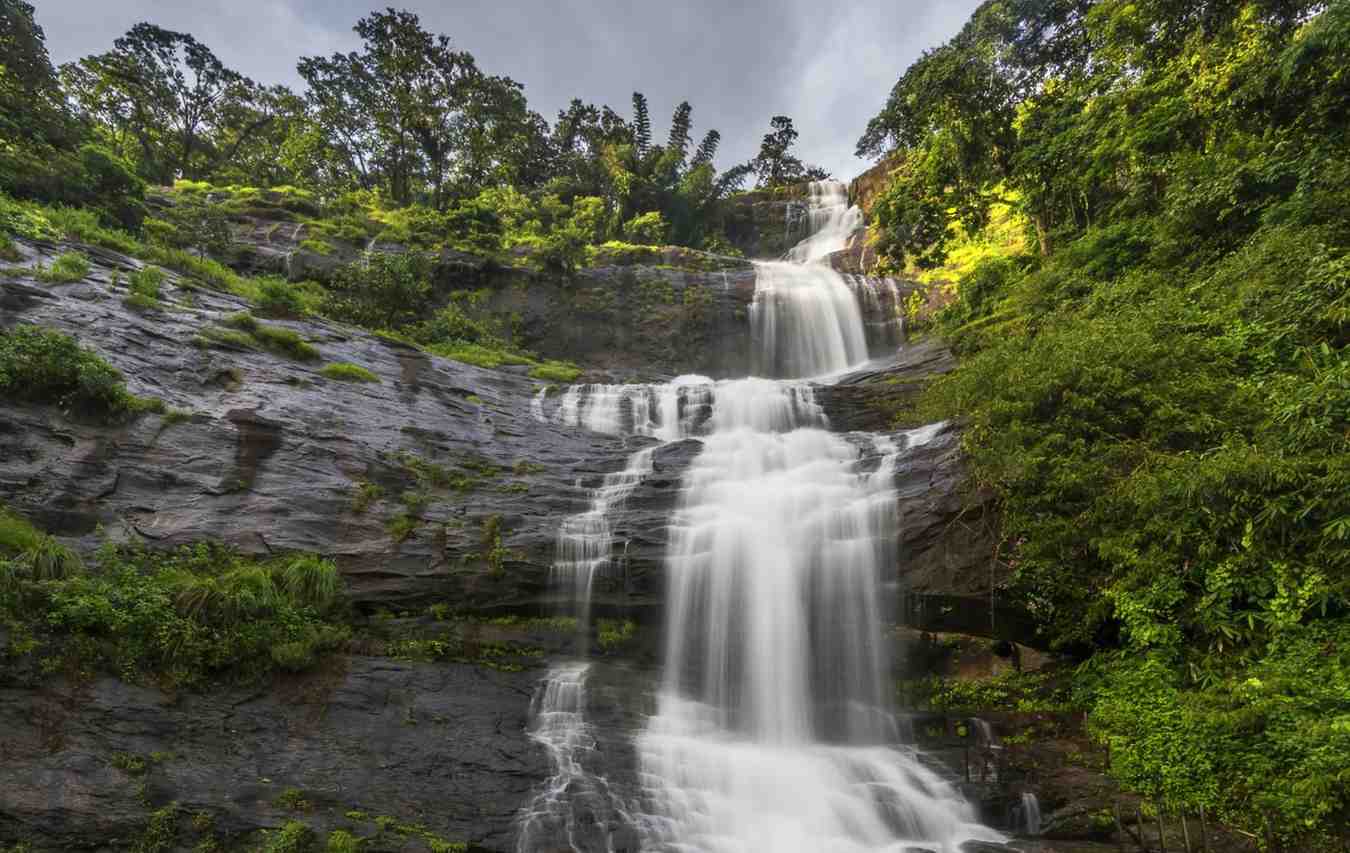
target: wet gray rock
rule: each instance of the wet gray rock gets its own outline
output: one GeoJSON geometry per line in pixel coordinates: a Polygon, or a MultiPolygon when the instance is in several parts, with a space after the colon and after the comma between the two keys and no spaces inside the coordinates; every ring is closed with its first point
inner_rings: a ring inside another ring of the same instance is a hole
{"type": "MultiPolygon", "coordinates": [[[[145,830],[152,811],[177,801],[183,815],[209,815],[212,834],[236,844],[250,833],[298,818],[319,832],[356,825],[360,834],[374,834],[369,821],[382,814],[422,826],[448,840],[470,842],[486,850],[511,850],[516,811],[550,770],[546,756],[525,734],[534,674],[497,672],[456,664],[412,664],[355,656],[332,662],[326,669],[263,688],[174,697],[107,677],[81,684],[53,683],[40,689],[0,686],[0,839],[29,842],[35,851],[129,850],[145,830]],[[304,804],[287,803],[286,791],[298,792],[304,804]],[[353,810],[370,816],[364,821],[346,817],[353,810]]],[[[189,831],[184,817],[175,849],[192,849],[202,834],[189,831]]]]}
{"type": "MultiPolygon", "coordinates": [[[[185,418],[150,415],[113,425],[77,421],[53,407],[0,403],[0,499],[86,551],[105,538],[163,547],[216,538],[254,555],[300,550],[334,556],[358,604],[394,606],[439,599],[464,608],[527,607],[541,604],[560,519],[586,508],[589,484],[622,467],[629,451],[622,440],[540,422],[531,415],[532,398],[545,385],[512,370],[488,370],[424,354],[354,329],[316,320],[267,322],[294,330],[320,351],[320,361],[303,362],[206,338],[231,314],[248,307],[231,295],[190,288],[174,276],[166,286],[163,308],[143,315],[127,308],[112,281],[115,270],[137,267],[136,261],[90,252],[95,264],[89,277],[76,285],[44,286],[29,280],[0,280],[1,324],[36,323],[72,334],[124,372],[133,393],[159,398],[185,418]],[[405,512],[400,497],[423,492],[427,501],[407,539],[397,542],[387,526],[405,512]],[[324,378],[321,367],[330,362],[356,363],[378,375],[379,383],[350,383],[324,378]],[[484,526],[496,516],[508,556],[496,567],[484,562],[484,526]],[[362,511],[352,501],[363,483],[375,484],[383,494],[362,511]]],[[[631,529],[646,543],[673,494],[670,481],[658,478],[635,497],[631,529]]],[[[29,254],[49,256],[57,247],[32,246],[29,254]]]]}

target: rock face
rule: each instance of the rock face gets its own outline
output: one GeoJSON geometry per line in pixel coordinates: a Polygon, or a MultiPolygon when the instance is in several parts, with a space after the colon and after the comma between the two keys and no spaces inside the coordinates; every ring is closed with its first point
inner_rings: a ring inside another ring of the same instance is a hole
{"type": "Polygon", "coordinates": [[[728,240],[747,257],[759,259],[771,259],[781,257],[808,234],[807,184],[796,185],[741,193],[729,200],[726,210],[725,228],[728,240]]]}
{"type": "MultiPolygon", "coordinates": [[[[587,507],[589,492],[649,439],[616,439],[550,421],[552,390],[517,368],[488,370],[432,356],[355,329],[315,319],[259,321],[293,330],[319,351],[318,360],[298,361],[224,334],[243,301],[169,276],[161,308],[142,313],[125,306],[122,279],[140,263],[112,252],[79,246],[94,262],[90,275],[74,285],[45,285],[15,274],[0,277],[0,327],[30,322],[70,333],[124,372],[132,393],[159,398],[173,411],[112,425],[74,420],[56,408],[0,401],[0,500],[86,552],[105,539],[162,547],[221,539],[252,555],[301,550],[334,557],[358,610],[403,609],[443,602],[462,612],[551,613],[556,603],[547,581],[560,522],[587,507]],[[342,382],[322,375],[325,363],[356,363],[379,377],[376,383],[342,382]]],[[[210,815],[216,832],[232,837],[285,822],[289,810],[276,801],[288,787],[302,791],[311,827],[334,828],[347,810],[414,820],[447,839],[471,841],[483,850],[511,850],[511,821],[550,771],[544,750],[526,736],[528,708],[541,670],[511,673],[457,664],[414,664],[350,654],[328,669],[259,689],[173,697],[105,678],[88,683],[19,687],[0,670],[0,842],[34,841],[34,850],[128,850],[156,807],[171,801],[210,815]],[[133,780],[111,756],[167,752],[133,780]]],[[[442,288],[486,288],[495,311],[519,313],[521,333],[543,356],[585,359],[605,366],[596,379],[663,378],[685,372],[743,373],[751,343],[745,311],[754,294],[754,268],[736,260],[664,255],[605,258],[605,265],[563,279],[446,256],[442,288]]],[[[965,474],[956,428],[946,425],[896,470],[902,526],[898,588],[974,592],[988,579],[983,503],[960,491],[965,474]]],[[[653,469],[613,520],[616,570],[597,584],[593,613],[636,618],[652,636],[659,621],[667,524],[685,468],[701,446],[691,439],[657,451],[653,469]]],[[[927,377],[951,369],[950,353],[926,343],[817,393],[836,430],[896,433],[916,424],[897,419],[927,377]]],[[[632,767],[621,737],[606,734],[612,767],[632,767]]],[[[67,246],[21,244],[26,261],[49,260],[67,246]]],[[[641,708],[641,699],[625,694],[615,733],[641,708]]],[[[633,679],[620,667],[600,682],[618,694],[633,679]]],[[[172,849],[192,849],[186,835],[172,849]]]]}
{"type": "MultiPolygon", "coordinates": [[[[335,556],[356,601],[371,605],[447,599],[474,608],[536,605],[544,588],[560,519],[586,507],[586,483],[622,466],[627,451],[620,440],[537,422],[530,403],[543,384],[514,372],[487,370],[443,359],[322,321],[264,321],[297,331],[319,349],[320,361],[303,362],[209,338],[229,315],[246,307],[233,296],[168,284],[164,308],[143,315],[127,308],[111,282],[114,271],[136,264],[123,257],[90,250],[95,269],[82,283],[49,287],[13,280],[0,283],[6,326],[19,322],[49,326],[72,334],[124,372],[133,393],[160,398],[187,419],[148,415],[114,427],[70,420],[53,406],[0,405],[0,498],[55,534],[89,549],[103,536],[165,547],[205,539],[221,539],[250,554],[304,550],[335,556]],[[376,384],[325,379],[321,367],[328,362],[356,363],[380,377],[376,384]],[[399,542],[387,526],[406,512],[399,499],[407,493],[426,496],[408,537],[399,542]],[[495,516],[508,557],[495,567],[483,562],[485,525],[495,516]],[[369,482],[381,494],[362,509],[354,504],[359,487],[369,482]]],[[[643,500],[651,514],[634,527],[657,526],[665,484],[658,477],[643,500]]]]}
{"type": "Polygon", "coordinates": [[[376,816],[395,816],[402,823],[417,823],[446,840],[470,842],[486,850],[512,850],[514,814],[549,769],[547,760],[525,735],[534,674],[486,672],[465,664],[406,664],[379,658],[347,657],[318,672],[292,678],[270,690],[228,691],[174,698],[109,677],[72,685],[56,681],[39,689],[0,687],[0,840],[28,842],[36,850],[188,850],[209,835],[232,848],[249,833],[299,818],[318,831],[357,826],[371,834],[376,816]],[[137,848],[154,810],[171,801],[206,830],[194,830],[185,816],[171,847],[137,848]],[[349,812],[364,812],[366,819],[347,817],[349,812]]]}

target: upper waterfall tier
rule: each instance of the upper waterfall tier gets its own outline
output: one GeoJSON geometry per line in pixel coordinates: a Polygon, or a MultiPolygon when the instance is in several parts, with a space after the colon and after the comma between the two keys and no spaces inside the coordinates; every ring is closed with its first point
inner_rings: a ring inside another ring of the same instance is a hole
{"type": "Polygon", "coordinates": [[[754,349],[753,370],[756,375],[785,378],[818,377],[834,373],[868,360],[868,349],[861,307],[847,281],[829,265],[828,255],[843,248],[862,225],[861,211],[848,205],[842,183],[829,181],[811,183],[808,214],[811,233],[788,253],[786,261],[757,261],[754,300],[750,310],[754,349]]]}

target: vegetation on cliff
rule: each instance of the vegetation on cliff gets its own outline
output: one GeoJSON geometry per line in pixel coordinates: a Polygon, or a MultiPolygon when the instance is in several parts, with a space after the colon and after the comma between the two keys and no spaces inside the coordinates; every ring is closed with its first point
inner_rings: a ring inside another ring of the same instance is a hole
{"type": "MultiPolygon", "coordinates": [[[[53,69],[30,3],[2,0],[0,15],[0,191],[17,198],[95,210],[103,222],[138,232],[149,213],[148,233],[163,234],[164,219],[147,204],[146,187],[174,185],[232,203],[226,212],[243,213],[273,192],[288,196],[286,207],[300,221],[325,220],[311,248],[321,252],[327,238],[364,241],[382,232],[400,242],[427,240],[485,254],[523,246],[547,265],[567,268],[581,261],[583,248],[610,240],[724,249],[720,203],[753,173],[769,184],[799,179],[807,169],[788,152],[797,135],[788,117],[777,116],[759,158],[720,172],[714,164],[722,136],[711,129],[694,145],[692,106],[686,101],[674,108],[665,144],[655,143],[649,105],[642,93],[633,93],[631,116],[575,98],[551,125],[530,107],[519,82],[482,71],[471,54],[423,28],[417,14],[391,9],[372,12],[355,23],[360,51],[298,58],[305,92],[259,83],[228,67],[197,37],[143,21],[115,40],[109,50],[53,69]]],[[[175,236],[213,231],[209,214],[190,230],[180,207],[175,236]]]]}
{"type": "Polygon", "coordinates": [[[875,206],[877,243],[894,267],[942,268],[952,246],[984,233],[1000,205],[1027,224],[1027,250],[989,253],[959,273],[955,299],[935,320],[964,357],[961,368],[932,387],[925,405],[933,415],[962,417],[977,478],[999,496],[1004,515],[999,558],[1009,567],[1008,592],[1033,609],[1051,641],[1089,657],[1077,680],[1094,732],[1110,746],[1113,773],[1129,787],[1191,810],[1202,806],[1258,836],[1269,819],[1276,835],[1326,846],[1343,845],[1350,816],[1350,361],[1346,352],[1350,286],[1350,162],[1346,118],[1350,113],[1350,5],[1309,2],[1080,2],[1076,0],[998,0],[984,4],[961,33],[911,66],[858,144],[860,152],[896,156],[899,163],[875,206]]]}

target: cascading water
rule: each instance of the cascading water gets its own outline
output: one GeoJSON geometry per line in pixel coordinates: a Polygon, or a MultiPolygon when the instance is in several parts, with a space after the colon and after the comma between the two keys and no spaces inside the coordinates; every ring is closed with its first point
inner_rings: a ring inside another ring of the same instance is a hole
{"type": "Polygon", "coordinates": [[[853,292],[842,276],[831,268],[828,255],[845,248],[862,223],[860,210],[848,205],[843,185],[836,182],[814,182],[810,185],[809,236],[788,252],[787,261],[757,261],[755,294],[750,313],[752,335],[756,341],[754,371],[757,375],[777,377],[822,377],[867,360],[867,345],[862,316],[853,292]]]}
{"type": "MultiPolygon", "coordinates": [[[[858,300],[846,280],[828,265],[828,255],[844,247],[862,221],[847,204],[842,185],[825,181],[811,186],[810,233],[783,261],[758,263],[752,317],[757,373],[774,377],[720,381],[688,376],[664,386],[575,386],[564,395],[553,419],[603,432],[650,436],[665,442],[697,434],[704,447],[684,475],[666,558],[668,602],[664,676],[653,713],[637,738],[640,786],[631,808],[647,851],[878,853],[915,846],[953,852],[965,839],[1003,840],[975,822],[974,812],[951,783],[896,743],[898,730],[890,709],[880,581],[893,568],[896,518],[893,473],[907,451],[933,437],[932,427],[890,438],[831,434],[809,382],[867,361],[867,343],[858,300]]],[[[612,552],[609,514],[650,469],[650,447],[592,493],[591,509],[562,526],[555,574],[583,599],[612,552]]],[[[542,796],[567,787],[565,760],[554,758],[559,771],[542,796]]]]}

